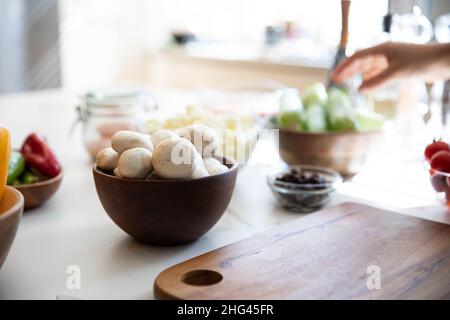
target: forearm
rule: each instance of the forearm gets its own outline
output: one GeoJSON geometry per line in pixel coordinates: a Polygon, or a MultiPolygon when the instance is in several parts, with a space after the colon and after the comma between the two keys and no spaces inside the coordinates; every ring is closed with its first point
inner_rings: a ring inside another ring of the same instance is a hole
{"type": "Polygon", "coordinates": [[[417,64],[418,72],[423,74],[423,79],[430,81],[442,80],[446,80],[450,79],[450,43],[446,43],[444,44],[436,44],[428,45],[426,49],[423,53],[423,59],[417,64]]]}

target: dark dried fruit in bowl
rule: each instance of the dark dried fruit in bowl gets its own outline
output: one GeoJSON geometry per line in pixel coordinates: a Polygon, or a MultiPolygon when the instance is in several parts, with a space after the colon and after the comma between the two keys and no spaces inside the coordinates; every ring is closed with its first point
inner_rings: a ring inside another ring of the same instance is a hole
{"type": "Polygon", "coordinates": [[[283,207],[287,208],[292,211],[305,213],[314,211],[319,209],[329,202],[332,196],[335,192],[334,176],[325,170],[310,168],[291,167],[289,171],[277,175],[274,180],[269,180],[269,184],[273,192],[283,207]]]}
{"type": "Polygon", "coordinates": [[[324,177],[317,173],[309,173],[293,168],[288,172],[276,178],[276,181],[298,184],[300,186],[302,186],[302,189],[309,190],[318,190],[325,189],[327,182],[324,177]]]}

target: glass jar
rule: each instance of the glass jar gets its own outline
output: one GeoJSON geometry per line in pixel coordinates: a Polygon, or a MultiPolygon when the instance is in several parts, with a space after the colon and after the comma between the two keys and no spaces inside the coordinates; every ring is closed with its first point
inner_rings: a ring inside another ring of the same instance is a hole
{"type": "Polygon", "coordinates": [[[92,91],[85,94],[81,99],[79,106],[77,106],[78,116],[83,126],[82,130],[83,142],[86,149],[91,156],[95,157],[99,150],[110,146],[110,141],[113,134],[118,131],[123,130],[131,130],[143,132],[145,122],[157,108],[157,105],[153,95],[149,91],[138,89],[110,89],[101,91],[92,91]]]}

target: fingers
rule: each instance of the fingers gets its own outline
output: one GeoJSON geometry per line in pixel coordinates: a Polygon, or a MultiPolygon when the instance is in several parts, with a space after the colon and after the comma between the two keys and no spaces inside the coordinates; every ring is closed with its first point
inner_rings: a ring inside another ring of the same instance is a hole
{"type": "Polygon", "coordinates": [[[389,64],[384,56],[382,56],[378,55],[373,57],[370,62],[368,62],[366,67],[364,68],[363,69],[361,73],[364,80],[369,79],[379,74],[383,71],[389,67],[389,64]]]}
{"type": "Polygon", "coordinates": [[[369,48],[358,51],[351,56],[347,59],[341,62],[336,68],[333,74],[333,80],[339,83],[353,76],[358,73],[366,72],[373,66],[372,60],[373,56],[382,54],[383,45],[379,45],[374,47],[369,48]]]}
{"type": "Polygon", "coordinates": [[[365,57],[353,60],[350,64],[341,71],[340,76],[338,80],[341,82],[347,79],[352,77],[357,74],[361,74],[377,72],[376,64],[374,62],[373,56],[367,56],[369,57],[365,57]]]}
{"type": "Polygon", "coordinates": [[[393,68],[389,68],[376,75],[363,81],[363,82],[359,88],[360,91],[369,91],[381,86],[394,78],[396,73],[394,69],[393,68]]]}

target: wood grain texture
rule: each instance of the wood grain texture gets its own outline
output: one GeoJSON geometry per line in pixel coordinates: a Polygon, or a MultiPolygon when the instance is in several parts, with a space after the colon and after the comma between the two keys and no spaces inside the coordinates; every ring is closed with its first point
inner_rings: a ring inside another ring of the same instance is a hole
{"type": "Polygon", "coordinates": [[[226,246],[166,269],[156,279],[154,285],[155,296],[159,298],[180,299],[450,299],[450,226],[358,204],[348,203],[306,216],[290,223],[226,246]],[[375,264],[381,269],[381,289],[369,290],[367,286],[367,267],[375,264]],[[215,272],[211,273],[192,272],[196,270],[210,270],[215,272]],[[220,281],[213,285],[203,285],[209,281],[220,281]]]}
{"type": "Polygon", "coordinates": [[[22,215],[24,204],[24,199],[21,193],[10,186],[6,186],[6,188],[2,198],[0,202],[0,270],[4,263],[14,240],[19,224],[22,215]]]}
{"type": "Polygon", "coordinates": [[[131,236],[140,242],[152,245],[161,245],[165,246],[185,244],[196,240],[214,226],[224,213],[228,206],[234,190],[238,169],[238,162],[227,158],[217,157],[221,162],[229,167],[228,172],[196,179],[165,179],[144,180],[119,178],[109,173],[103,172],[97,168],[93,167],[93,173],[96,189],[101,203],[107,213],[114,223],[131,236]]]}
{"type": "Polygon", "coordinates": [[[341,36],[340,41],[339,48],[344,48],[346,47],[348,42],[349,18],[349,14],[351,1],[349,0],[341,0],[341,9],[342,19],[341,36]]]}
{"type": "Polygon", "coordinates": [[[335,170],[345,176],[352,176],[359,172],[363,167],[368,156],[375,152],[383,140],[385,135],[381,131],[359,132],[325,132],[321,133],[301,132],[296,130],[286,129],[279,129],[279,150],[281,158],[289,164],[303,164],[316,165],[330,168],[335,170]]]}
{"type": "Polygon", "coordinates": [[[13,187],[18,190],[23,194],[25,201],[24,210],[32,209],[40,206],[47,201],[56,193],[59,188],[63,178],[63,170],[57,176],[49,179],[37,182],[31,184],[19,185],[13,187]]]}

